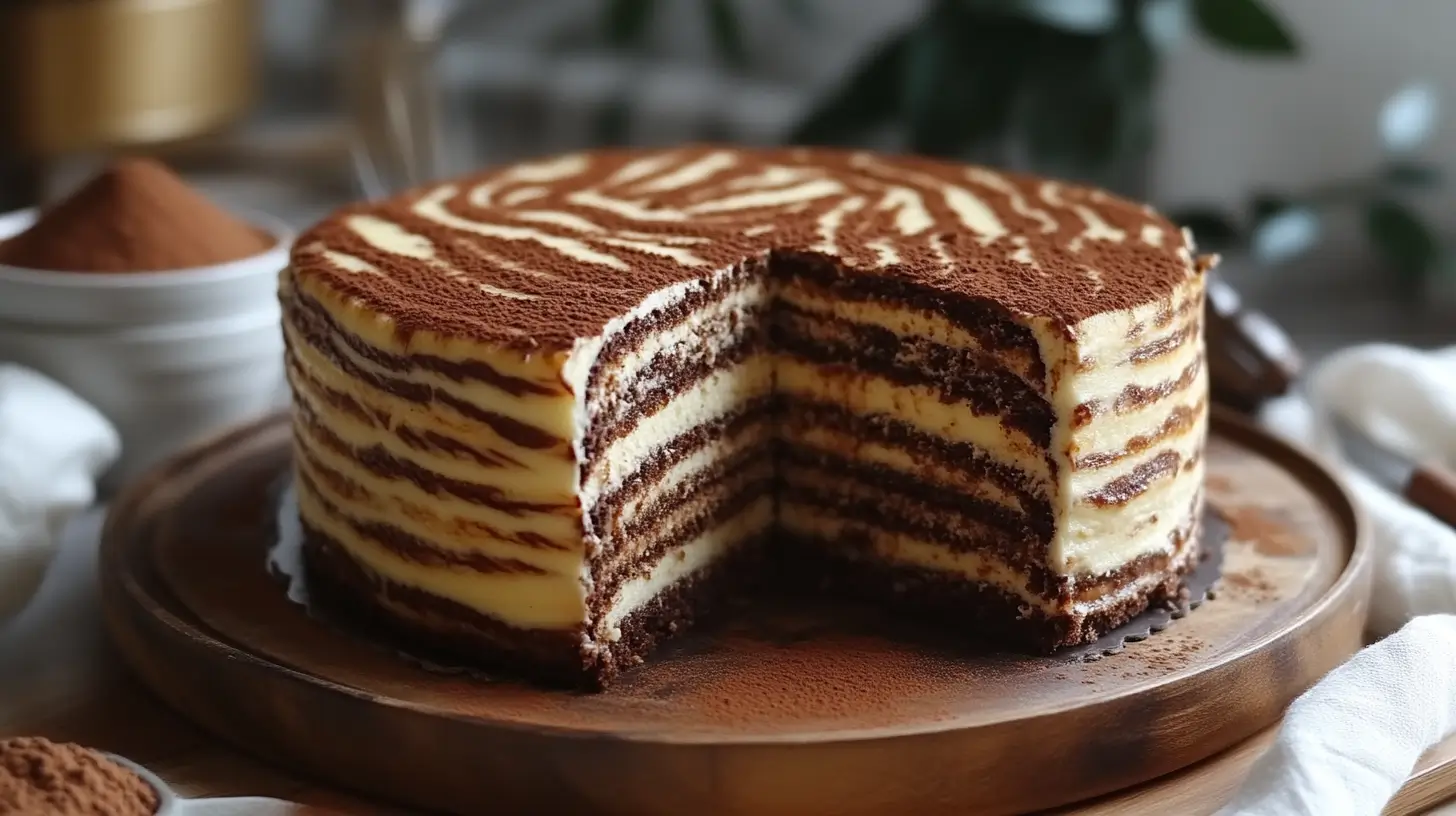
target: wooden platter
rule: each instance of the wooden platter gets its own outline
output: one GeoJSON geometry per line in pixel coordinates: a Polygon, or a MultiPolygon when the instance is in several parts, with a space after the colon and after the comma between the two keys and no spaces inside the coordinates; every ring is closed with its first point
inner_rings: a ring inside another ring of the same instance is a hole
{"type": "Polygon", "coordinates": [[[426,671],[370,641],[310,618],[265,570],[265,554],[274,541],[275,488],[289,462],[288,429],[281,416],[240,429],[160,466],[116,501],[102,538],[102,605],[110,634],[139,678],[185,716],[269,762],[396,803],[450,812],[791,813],[1011,813],[1057,806],[1123,789],[1201,761],[1271,726],[1291,699],[1361,645],[1371,566],[1353,506],[1316,463],[1232,415],[1215,414],[1207,494],[1232,522],[1218,597],[1153,637],[1095,662],[968,653],[917,635],[860,609],[760,609],[722,629],[691,635],[602,695],[549,692],[512,682],[426,671]]]}

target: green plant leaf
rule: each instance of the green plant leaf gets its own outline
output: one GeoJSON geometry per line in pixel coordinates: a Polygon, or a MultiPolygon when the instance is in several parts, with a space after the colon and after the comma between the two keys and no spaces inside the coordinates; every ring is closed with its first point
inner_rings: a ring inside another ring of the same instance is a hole
{"type": "Polygon", "coordinates": [[[789,135],[790,141],[799,144],[840,145],[850,143],[857,137],[888,120],[898,112],[910,35],[901,31],[880,43],[840,85],[815,104],[789,135]]]}
{"type": "Polygon", "coordinates": [[[1292,56],[1298,53],[1299,47],[1294,36],[1287,26],[1260,0],[1193,0],[1194,17],[1200,30],[1212,41],[1224,47],[1246,53],[1273,56],[1292,56]]]}
{"type": "MultiPolygon", "coordinates": [[[[941,126],[946,119],[941,92],[947,77],[951,72],[951,33],[943,23],[938,9],[928,14],[913,30],[909,36],[903,74],[904,88],[901,94],[901,102],[909,130],[910,150],[930,154],[940,153],[947,141],[954,142],[954,136],[945,133],[941,126]]],[[[973,77],[965,77],[965,81],[978,81],[973,77]]]]}
{"type": "Polygon", "coordinates": [[[983,160],[994,156],[1004,147],[1016,104],[1025,86],[1027,59],[1044,30],[1039,25],[1010,15],[973,13],[958,8],[943,17],[943,26],[948,33],[946,68],[935,89],[933,104],[937,114],[933,121],[938,130],[937,143],[923,146],[922,151],[957,158],[979,157],[983,160]]]}
{"type": "Polygon", "coordinates": [[[741,67],[747,63],[747,55],[736,9],[730,0],[707,0],[709,27],[718,55],[727,63],[736,67],[741,67]]]}
{"type": "Polygon", "coordinates": [[[1124,183],[1135,182],[1141,170],[1140,163],[1156,139],[1156,123],[1152,103],[1152,93],[1159,67],[1159,57],[1142,28],[1142,21],[1131,4],[1124,4],[1112,32],[1101,36],[1090,36],[1044,27],[1035,45],[1020,58],[1028,63],[1028,77],[1019,111],[1019,133],[1036,170],[1118,188],[1124,183]]]}
{"type": "Polygon", "coordinates": [[[1019,109],[1019,134],[1038,171],[1053,174],[1064,172],[1067,165],[1088,164],[1085,148],[1086,138],[1094,123],[1091,108],[1099,95],[1094,78],[1098,65],[1094,38],[1080,37],[1053,30],[1044,30],[1028,56],[1028,75],[1019,109]]]}
{"type": "Polygon", "coordinates": [[[1107,37],[1089,37],[1044,29],[1036,48],[1028,53],[1029,74],[1020,108],[1022,136],[1037,171],[1105,184],[1115,181],[1112,174],[1132,156],[1141,153],[1152,140],[1153,130],[1149,90],[1138,78],[1146,64],[1131,54],[1143,50],[1135,43],[1136,33],[1123,32],[1107,37]]]}
{"type": "Polygon", "coordinates": [[[997,129],[1005,120],[1004,112],[996,110],[997,85],[1012,75],[987,70],[986,60],[996,51],[995,32],[1003,25],[1001,20],[972,21],[953,4],[939,2],[912,31],[909,40],[901,101],[907,129],[907,149],[924,155],[957,156],[967,151],[983,134],[997,129]]]}
{"type": "Polygon", "coordinates": [[[640,44],[647,32],[655,9],[655,0],[608,0],[604,8],[604,23],[608,42],[616,47],[623,48],[633,47],[640,44]]]}
{"type": "Polygon", "coordinates": [[[1226,249],[1237,243],[1241,237],[1240,230],[1234,221],[1225,213],[1216,209],[1199,207],[1186,209],[1169,215],[1173,222],[1189,229],[1193,232],[1200,250],[1211,251],[1226,249]]]}
{"type": "Polygon", "coordinates": [[[1111,94],[1117,101],[1117,126],[1111,151],[1113,164],[1125,164],[1145,156],[1156,145],[1157,123],[1153,100],[1153,93],[1160,66],[1160,55],[1147,36],[1139,16],[1128,12],[1120,21],[1118,28],[1103,43],[1100,61],[1111,94]]]}
{"type": "Polygon", "coordinates": [[[1366,228],[1372,242],[1397,272],[1407,279],[1414,280],[1421,278],[1432,269],[1438,258],[1440,250],[1433,233],[1418,214],[1404,204],[1391,199],[1377,199],[1369,204],[1366,210],[1366,228]]]}
{"type": "Polygon", "coordinates": [[[1410,188],[1426,189],[1439,186],[1443,179],[1441,169],[1436,166],[1408,160],[1396,160],[1387,163],[1382,169],[1382,178],[1390,184],[1410,188]]]}

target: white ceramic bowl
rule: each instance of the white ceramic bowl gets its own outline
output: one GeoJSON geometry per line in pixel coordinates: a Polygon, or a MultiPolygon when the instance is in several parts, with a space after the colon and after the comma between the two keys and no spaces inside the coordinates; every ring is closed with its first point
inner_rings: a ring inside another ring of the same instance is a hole
{"type": "MultiPolygon", "coordinates": [[[[271,219],[250,217],[249,221],[270,230],[278,238],[277,246],[258,256],[212,267],[152,273],[72,273],[28,270],[0,265],[0,362],[16,362],[50,376],[96,407],[115,424],[122,438],[122,457],[103,481],[103,488],[113,487],[183,446],[228,425],[250,419],[283,403],[285,396],[276,278],[287,262],[291,232],[271,219]]],[[[33,216],[25,213],[0,217],[0,239],[25,227],[33,216]]]]}
{"type": "Polygon", "coordinates": [[[167,783],[147,768],[122,756],[113,753],[105,752],[105,756],[117,764],[135,774],[156,791],[158,799],[158,806],[153,816],[176,816],[183,806],[183,801],[172,789],[167,783]]]}
{"type": "Polygon", "coordinates": [[[97,408],[115,424],[122,440],[122,456],[106,479],[109,485],[134,476],[170,453],[225,426],[248,420],[283,404],[283,346],[277,311],[258,310],[231,318],[100,333],[49,332],[0,326],[0,358],[45,373],[97,408]]]}
{"type": "Polygon", "coordinates": [[[267,797],[236,797],[189,799],[178,794],[163,780],[147,768],[122,756],[106,753],[108,758],[134,773],[158,793],[158,807],[153,816],[297,816],[305,811],[304,807],[295,803],[267,797]]]}
{"type": "MultiPolygon", "coordinates": [[[[40,328],[71,328],[81,330],[152,326],[230,316],[276,304],[277,275],[287,263],[293,235],[287,225],[269,216],[243,213],[244,220],[276,237],[275,245],[263,253],[237,261],[200,268],[154,272],[86,273],[29,269],[0,264],[0,325],[26,324],[40,328]]],[[[0,215],[0,240],[29,228],[37,216],[33,209],[0,215]]]]}

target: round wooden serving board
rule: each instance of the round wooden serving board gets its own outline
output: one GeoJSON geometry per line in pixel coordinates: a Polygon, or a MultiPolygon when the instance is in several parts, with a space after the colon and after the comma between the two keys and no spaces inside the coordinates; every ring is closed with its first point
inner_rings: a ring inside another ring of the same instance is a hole
{"type": "Polygon", "coordinates": [[[548,691],[501,679],[427,671],[375,642],[311,618],[264,567],[275,537],[276,489],[289,468],[289,429],[282,416],[240,429],[169,461],[115,502],[102,539],[102,598],[109,631],[137,675],[184,715],[268,761],[401,804],[450,812],[783,813],[1007,813],[1053,807],[1121,789],[1193,764],[1274,724],[1289,701],[1360,646],[1371,570],[1356,513],[1337,484],[1317,464],[1232,415],[1216,413],[1208,454],[1208,496],[1232,526],[1217,596],[1162,632],[1094,662],[959,650],[866,609],[748,609],[725,627],[687,635],[603,694],[548,691]]]}

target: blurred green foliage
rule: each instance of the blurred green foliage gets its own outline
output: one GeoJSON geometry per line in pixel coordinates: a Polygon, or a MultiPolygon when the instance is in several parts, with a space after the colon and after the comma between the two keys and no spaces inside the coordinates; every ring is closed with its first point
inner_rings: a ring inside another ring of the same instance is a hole
{"type": "MultiPolygon", "coordinates": [[[[1166,52],[1191,33],[1243,59],[1295,59],[1301,51],[1298,37],[1264,0],[929,0],[920,15],[880,38],[809,109],[786,138],[795,144],[868,145],[1003,166],[1083,181],[1138,197],[1149,152],[1158,137],[1153,98],[1166,52]]],[[[1270,265],[1286,262],[1318,244],[1325,216],[1339,208],[1362,211],[1368,237],[1403,280],[1415,282],[1436,269],[1456,269],[1424,220],[1405,200],[1410,194],[1442,184],[1439,172],[1411,155],[1434,127],[1434,98],[1425,86],[1412,86],[1393,96],[1380,115],[1380,133],[1388,158],[1366,178],[1329,184],[1298,193],[1253,192],[1240,213],[1193,207],[1173,216],[1194,231],[1202,247],[1217,251],[1244,251],[1270,265]]],[[[701,0],[716,59],[732,70],[747,66],[751,52],[734,0],[701,0]]],[[[606,0],[603,10],[605,35],[611,45],[629,50],[643,45],[660,0],[606,0]]],[[[778,0],[782,12],[812,35],[812,23],[835,9],[830,1],[778,0]]],[[[627,116],[619,105],[603,111],[604,141],[620,140],[627,116]]]]}
{"type": "Polygon", "coordinates": [[[1256,0],[932,0],[921,17],[903,30],[888,34],[803,120],[790,138],[797,143],[853,145],[886,124],[903,128],[903,147],[916,153],[1030,167],[1035,171],[1093,182],[1129,192],[1157,135],[1152,96],[1160,73],[1163,49],[1179,38],[1188,16],[1208,40],[1242,53],[1266,56],[1294,56],[1299,49],[1289,29],[1256,0]]]}

